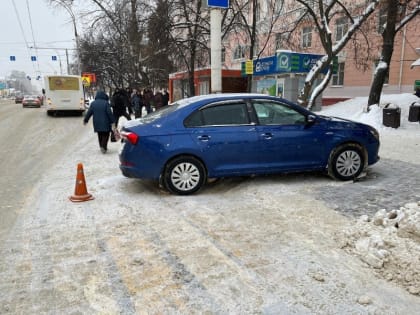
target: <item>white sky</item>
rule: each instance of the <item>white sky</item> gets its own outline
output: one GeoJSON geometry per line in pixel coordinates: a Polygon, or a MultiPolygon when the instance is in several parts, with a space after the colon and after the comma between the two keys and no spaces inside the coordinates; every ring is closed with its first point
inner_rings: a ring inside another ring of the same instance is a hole
{"type": "MultiPolygon", "coordinates": [[[[48,5],[48,0],[0,0],[1,16],[0,23],[0,77],[6,77],[14,70],[23,71],[32,78],[33,84],[37,75],[43,76],[47,74],[66,74],[67,68],[65,49],[58,48],[66,48],[70,49],[75,47],[74,27],[69,13],[62,8],[57,9],[48,5]],[[50,48],[36,50],[29,47],[36,46],[42,48],[50,48]],[[37,62],[31,61],[31,56],[37,56],[37,62]],[[17,61],[10,61],[10,56],[15,56],[17,61]],[[52,55],[57,56],[57,61],[52,60],[52,55]],[[61,70],[60,69],[60,59],[61,61],[61,70]],[[29,6],[30,18],[28,11],[29,6]]],[[[70,61],[74,58],[74,50],[68,50],[70,61]]]]}

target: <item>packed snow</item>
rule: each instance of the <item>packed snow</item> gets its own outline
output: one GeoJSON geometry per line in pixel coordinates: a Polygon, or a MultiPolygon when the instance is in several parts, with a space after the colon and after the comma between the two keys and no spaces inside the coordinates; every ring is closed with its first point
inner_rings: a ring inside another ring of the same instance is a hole
{"type": "MultiPolygon", "coordinates": [[[[420,295],[420,200],[416,203],[408,203],[403,205],[398,209],[380,209],[374,217],[362,216],[355,225],[346,229],[338,239],[342,247],[348,251],[356,254],[377,272],[387,280],[396,282],[403,286],[412,294],[420,295]]],[[[362,122],[373,126],[379,130],[381,138],[387,147],[387,157],[402,159],[409,162],[420,164],[420,127],[419,122],[409,122],[408,118],[411,105],[420,107],[420,98],[414,95],[406,94],[402,95],[383,95],[381,104],[372,106],[366,113],[366,98],[357,98],[337,104],[329,108],[324,108],[322,114],[338,116],[362,122]],[[385,107],[401,111],[400,128],[392,128],[383,126],[383,111],[385,107]],[[405,146],[406,153],[401,156],[401,151],[396,149],[405,146]],[[389,137],[392,141],[386,141],[389,137]]],[[[420,171],[412,176],[420,176],[420,171]]]]}

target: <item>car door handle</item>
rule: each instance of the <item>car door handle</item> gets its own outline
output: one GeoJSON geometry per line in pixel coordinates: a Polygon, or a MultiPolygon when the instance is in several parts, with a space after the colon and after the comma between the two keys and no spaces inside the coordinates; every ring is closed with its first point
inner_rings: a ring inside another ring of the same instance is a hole
{"type": "Polygon", "coordinates": [[[205,141],[209,141],[211,137],[207,135],[201,135],[203,136],[198,136],[198,140],[205,141]]]}
{"type": "Polygon", "coordinates": [[[273,137],[272,133],[264,133],[260,135],[262,136],[262,137],[266,139],[271,139],[273,137]]]}

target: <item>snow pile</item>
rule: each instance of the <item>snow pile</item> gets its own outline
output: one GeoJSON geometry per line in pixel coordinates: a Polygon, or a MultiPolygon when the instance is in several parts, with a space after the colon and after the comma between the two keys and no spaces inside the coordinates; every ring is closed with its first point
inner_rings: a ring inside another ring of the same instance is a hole
{"type": "Polygon", "coordinates": [[[356,224],[345,230],[342,234],[338,236],[342,248],[351,254],[355,254],[379,275],[388,281],[394,282],[402,286],[410,293],[416,295],[420,295],[420,201],[416,203],[408,203],[403,207],[389,211],[381,209],[371,218],[365,215],[360,217],[356,224]]]}

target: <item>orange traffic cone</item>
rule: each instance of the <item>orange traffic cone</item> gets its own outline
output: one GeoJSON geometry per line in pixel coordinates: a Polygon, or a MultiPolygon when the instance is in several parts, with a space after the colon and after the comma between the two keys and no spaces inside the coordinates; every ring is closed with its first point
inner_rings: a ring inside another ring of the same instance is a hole
{"type": "Polygon", "coordinates": [[[77,174],[76,178],[75,191],[74,195],[70,196],[69,199],[74,202],[79,202],[86,201],[94,199],[92,195],[87,192],[87,189],[83,170],[83,166],[80,162],[77,167],[77,174]]]}

